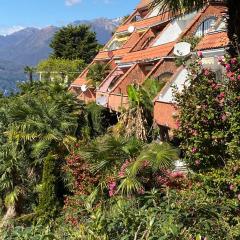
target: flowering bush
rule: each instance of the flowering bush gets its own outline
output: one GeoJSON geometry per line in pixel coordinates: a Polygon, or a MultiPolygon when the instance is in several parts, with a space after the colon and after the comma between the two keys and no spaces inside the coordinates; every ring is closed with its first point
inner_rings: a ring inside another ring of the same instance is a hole
{"type": "Polygon", "coordinates": [[[225,93],[225,84],[217,79],[214,72],[209,69],[203,68],[201,61],[202,54],[199,51],[198,57],[191,62],[188,68],[189,72],[188,81],[181,93],[176,93],[176,101],[178,106],[179,114],[177,121],[178,125],[178,128],[176,132],[181,141],[181,148],[184,152],[186,162],[194,169],[208,168],[214,166],[222,166],[227,157],[226,134],[229,128],[228,119],[228,114],[225,110],[225,100],[226,102],[225,93]]]}
{"type": "Polygon", "coordinates": [[[227,87],[226,94],[227,98],[226,105],[226,112],[228,113],[229,117],[228,121],[229,121],[230,126],[229,133],[230,141],[228,144],[228,150],[233,159],[240,159],[240,57],[238,58],[227,59],[223,58],[219,59],[220,63],[225,67],[226,71],[226,76],[228,80],[227,83],[227,87]]]}

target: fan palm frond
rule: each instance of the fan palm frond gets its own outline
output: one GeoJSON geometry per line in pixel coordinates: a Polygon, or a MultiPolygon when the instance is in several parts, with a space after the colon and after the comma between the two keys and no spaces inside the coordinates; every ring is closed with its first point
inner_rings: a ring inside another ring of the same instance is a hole
{"type": "Polygon", "coordinates": [[[157,171],[161,169],[169,169],[174,166],[173,165],[174,161],[178,159],[178,150],[174,148],[170,145],[167,143],[160,144],[155,142],[148,145],[146,149],[142,151],[136,162],[138,161],[142,162],[144,161],[148,161],[153,170],[153,171],[157,171]]]}
{"type": "Polygon", "coordinates": [[[127,176],[121,183],[118,188],[118,191],[122,193],[122,194],[129,195],[140,190],[143,187],[141,183],[137,178],[138,177],[132,176],[127,176]]]}
{"type": "Polygon", "coordinates": [[[204,7],[204,5],[208,2],[205,0],[154,0],[152,4],[152,7],[157,6],[155,5],[161,4],[161,7],[162,11],[169,11],[169,10],[175,13],[182,14],[198,10],[204,7]]]}

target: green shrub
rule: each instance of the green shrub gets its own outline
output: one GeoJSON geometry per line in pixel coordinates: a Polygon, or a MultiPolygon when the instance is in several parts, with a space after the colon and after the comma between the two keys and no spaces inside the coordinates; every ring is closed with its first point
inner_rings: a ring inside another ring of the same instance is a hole
{"type": "Polygon", "coordinates": [[[39,204],[37,208],[37,212],[39,217],[42,222],[47,222],[51,220],[52,218],[56,217],[58,210],[59,206],[59,202],[56,193],[57,195],[56,187],[57,183],[56,168],[56,160],[53,156],[49,154],[46,158],[44,163],[43,172],[42,182],[41,183],[39,197],[39,204]]]}

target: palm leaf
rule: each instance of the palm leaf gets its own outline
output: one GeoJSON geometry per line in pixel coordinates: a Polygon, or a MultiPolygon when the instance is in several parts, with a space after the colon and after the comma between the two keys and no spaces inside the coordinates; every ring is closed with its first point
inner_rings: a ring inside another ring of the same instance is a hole
{"type": "Polygon", "coordinates": [[[129,195],[135,192],[136,192],[142,188],[142,184],[140,183],[136,177],[131,176],[127,176],[121,183],[118,188],[118,192],[119,191],[123,194],[129,195]]]}

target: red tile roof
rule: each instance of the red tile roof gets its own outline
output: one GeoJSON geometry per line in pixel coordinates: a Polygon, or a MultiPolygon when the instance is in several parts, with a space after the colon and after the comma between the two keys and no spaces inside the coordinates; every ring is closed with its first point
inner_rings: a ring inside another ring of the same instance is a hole
{"type": "Polygon", "coordinates": [[[122,60],[121,62],[123,63],[140,61],[145,60],[160,58],[169,55],[175,44],[175,42],[170,42],[172,43],[169,43],[154,47],[151,47],[141,51],[131,52],[126,55],[122,60]]]}
{"type": "Polygon", "coordinates": [[[114,57],[121,57],[125,54],[129,52],[132,49],[130,48],[124,48],[120,49],[112,51],[100,51],[96,57],[95,60],[108,59],[110,59],[114,57]]]}
{"type": "Polygon", "coordinates": [[[89,67],[93,64],[93,62],[86,68],[85,69],[80,75],[79,75],[77,79],[74,80],[74,82],[72,82],[71,86],[80,86],[87,83],[86,77],[88,72],[89,67]]]}
{"type": "Polygon", "coordinates": [[[128,23],[130,24],[121,25],[117,30],[117,32],[121,32],[126,31],[128,30],[129,26],[133,26],[138,29],[148,28],[148,27],[156,25],[171,19],[173,16],[174,15],[170,12],[166,12],[162,14],[155,17],[147,18],[141,20],[136,22],[128,23]]]}
{"type": "Polygon", "coordinates": [[[203,37],[203,38],[198,45],[197,44],[196,50],[202,50],[216,48],[226,47],[229,43],[229,39],[226,32],[217,32],[215,33],[210,33],[203,37]]]}
{"type": "Polygon", "coordinates": [[[139,4],[138,4],[136,8],[139,9],[144,7],[148,5],[154,1],[152,0],[141,0],[139,4]]]}

